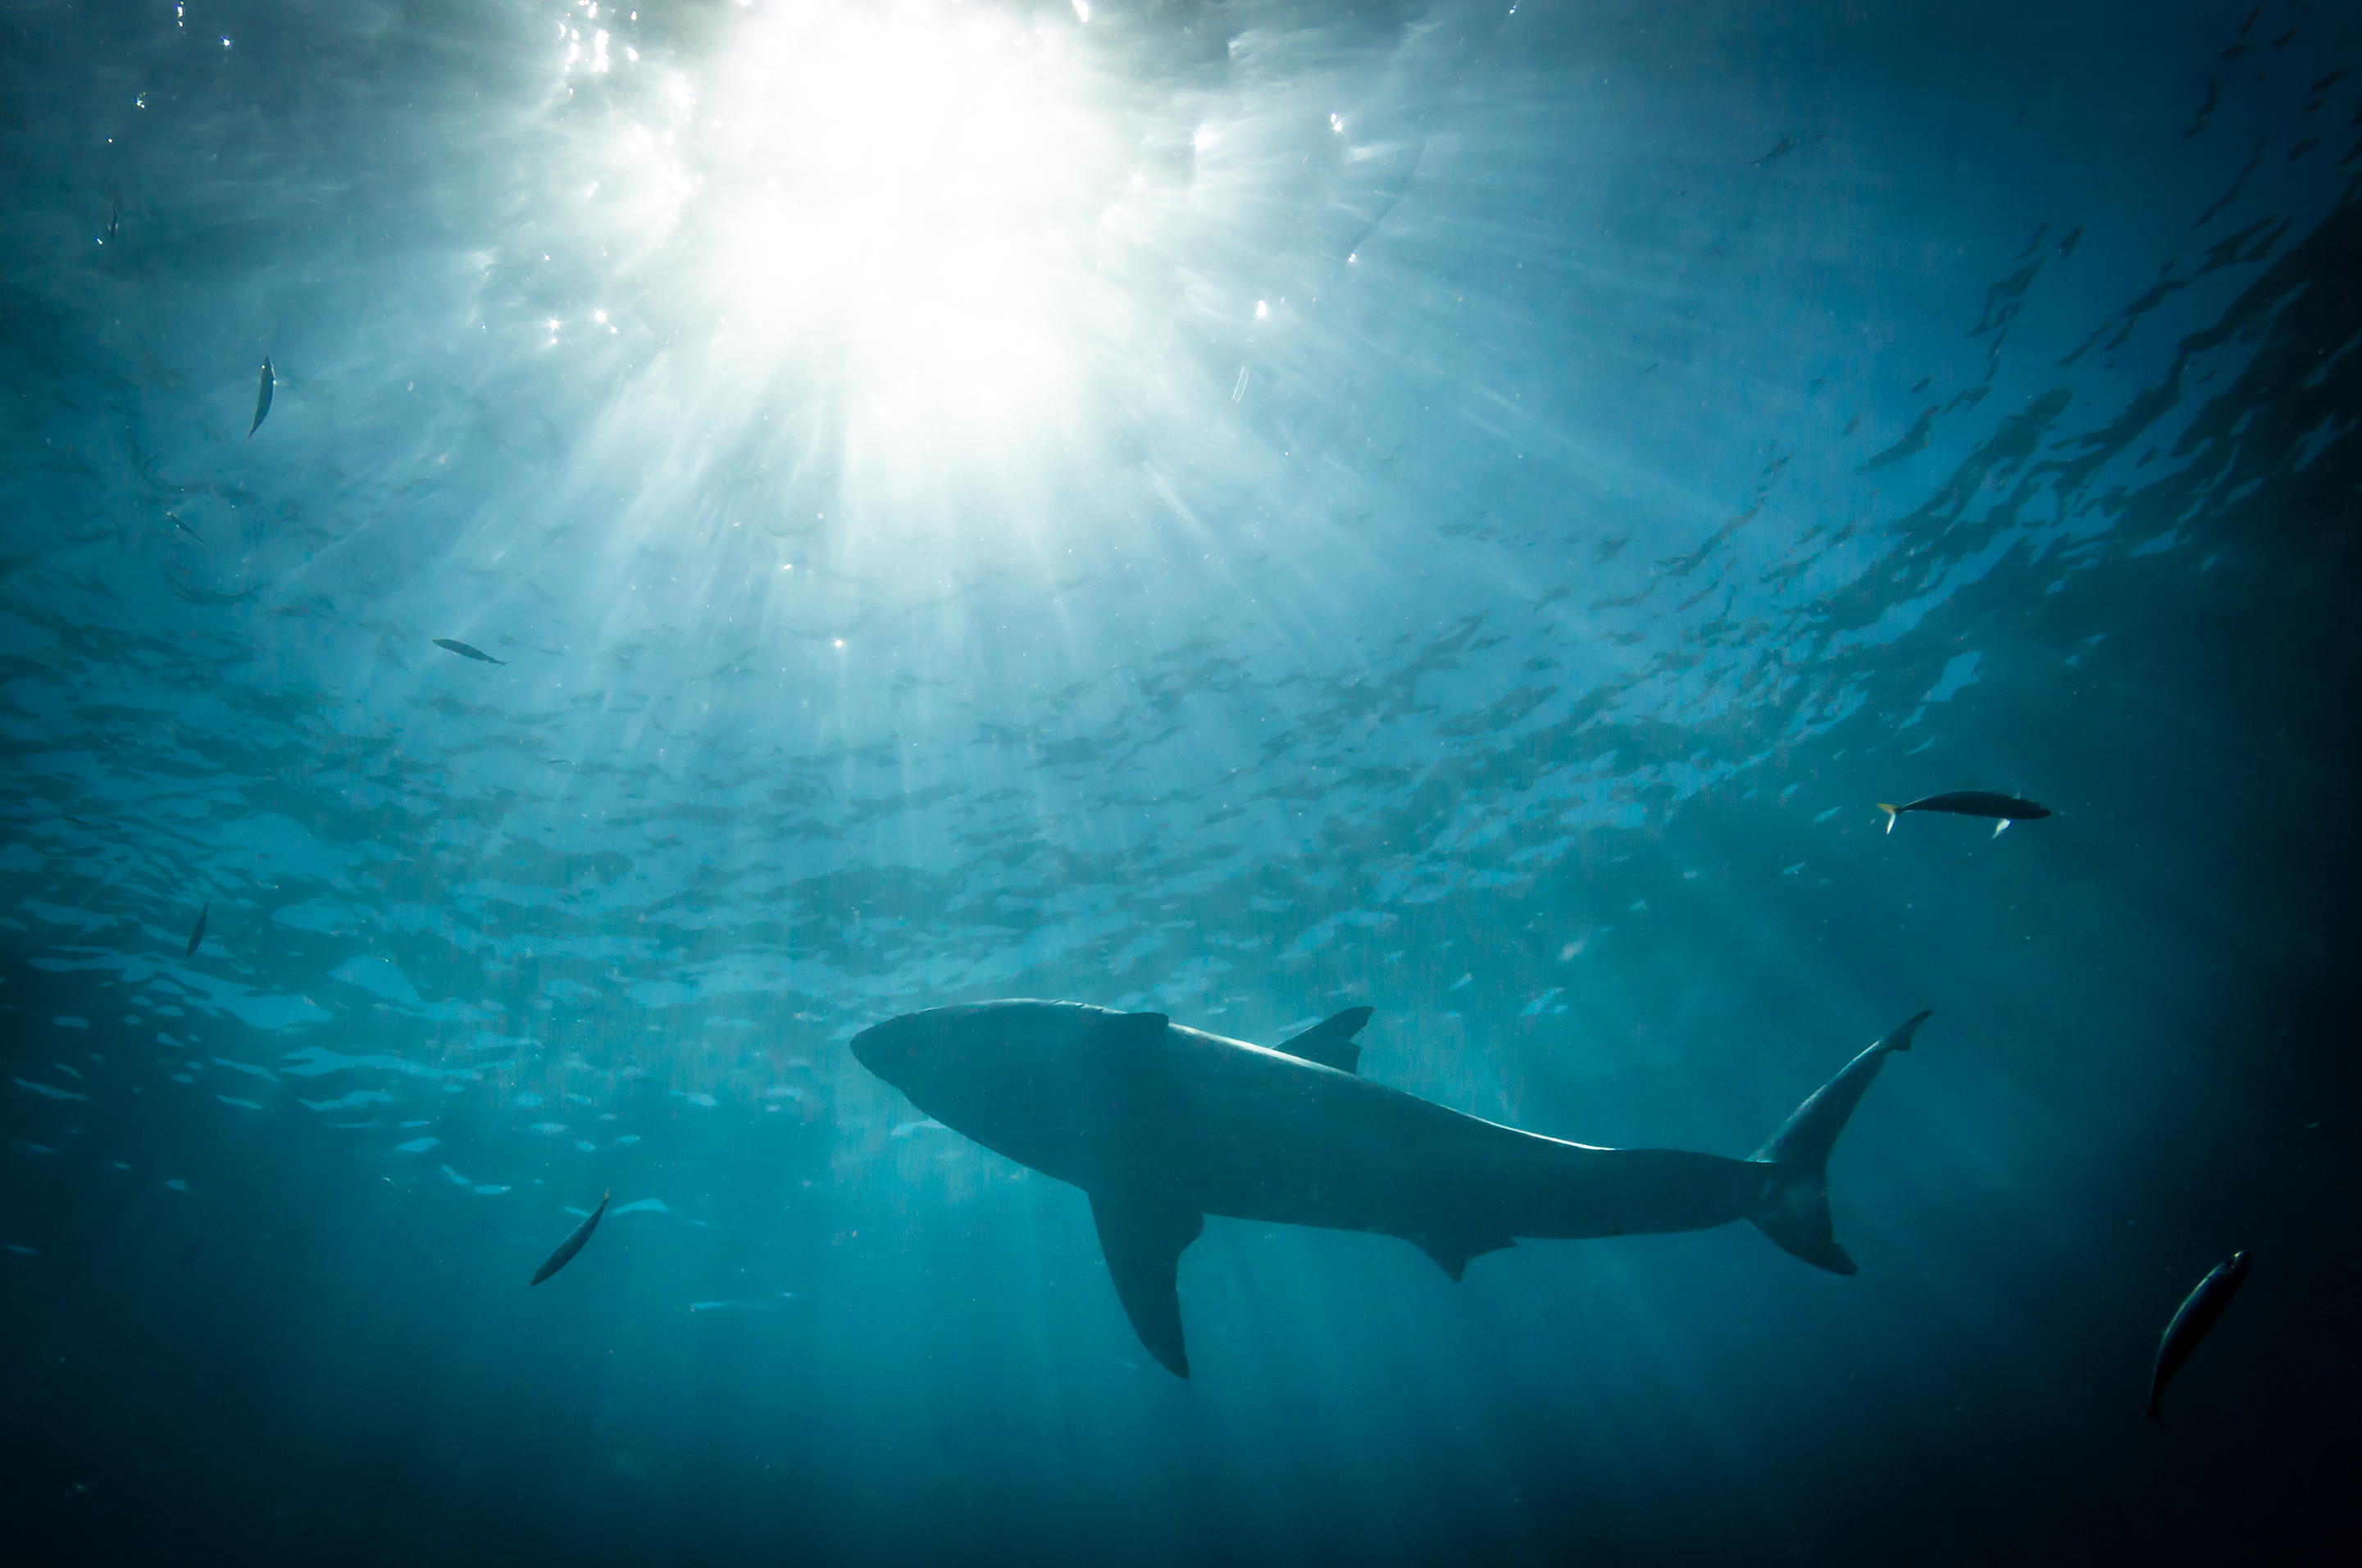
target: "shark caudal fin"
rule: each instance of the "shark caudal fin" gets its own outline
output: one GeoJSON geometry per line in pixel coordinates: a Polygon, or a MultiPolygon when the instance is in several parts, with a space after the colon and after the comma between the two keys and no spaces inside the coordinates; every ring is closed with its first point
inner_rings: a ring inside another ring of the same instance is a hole
{"type": "Polygon", "coordinates": [[[1885,833],[1892,834],[1901,808],[1896,805],[1879,801],[1876,808],[1886,813],[1885,833]]]}
{"type": "Polygon", "coordinates": [[[1827,1083],[1805,1101],[1752,1159],[1775,1167],[1763,1204],[1750,1219],[1774,1243],[1805,1261],[1838,1275],[1852,1275],[1859,1268],[1835,1238],[1827,1195],[1826,1165],[1829,1153],[1855,1107],[1890,1053],[1908,1049],[1917,1028],[1931,1015],[1923,1011],[1861,1053],[1827,1083]]]}

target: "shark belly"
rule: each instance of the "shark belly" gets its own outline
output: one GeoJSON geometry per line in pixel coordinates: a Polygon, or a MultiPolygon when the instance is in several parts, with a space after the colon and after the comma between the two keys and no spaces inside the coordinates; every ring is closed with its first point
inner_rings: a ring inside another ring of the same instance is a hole
{"type": "Polygon", "coordinates": [[[1568,1239],[1711,1228],[1746,1217],[1761,1202],[1767,1168],[1758,1163],[1681,1151],[1598,1148],[1533,1134],[1458,1112],[1367,1080],[1252,1045],[1175,1025],[1146,1056],[1110,1072],[1080,1071],[929,1086],[911,1097],[920,1110],[999,1155],[1092,1193],[1122,1191],[1171,1209],[1253,1221],[1376,1232],[1475,1253],[1514,1239],[1568,1239]]]}
{"type": "Polygon", "coordinates": [[[1681,1151],[1600,1149],[1529,1133],[1450,1110],[1367,1080],[1182,1027],[1166,1037],[1181,1056],[1153,1110],[1134,1117],[1107,1165],[1136,1171],[1174,1200],[1205,1213],[1255,1221],[1373,1231],[1415,1241],[1468,1242],[1472,1253],[1518,1238],[1555,1239],[1711,1228],[1746,1217],[1760,1199],[1765,1172],[1754,1163],[1681,1151]]]}

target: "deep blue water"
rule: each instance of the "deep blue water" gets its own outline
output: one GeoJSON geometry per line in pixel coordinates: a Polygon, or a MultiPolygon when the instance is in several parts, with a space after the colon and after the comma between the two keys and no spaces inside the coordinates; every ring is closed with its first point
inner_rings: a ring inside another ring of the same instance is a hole
{"type": "Polygon", "coordinates": [[[2342,1561],[2356,1536],[2362,1192],[2354,919],[2362,391],[2362,14],[2336,5],[1190,3],[77,5],[0,2],[0,1488],[12,1561],[1297,1562],[2342,1561]],[[1181,1263],[1190,1380],[1143,1354],[1108,1283],[1086,1198],[942,1129],[851,1059],[851,1035],[897,1012],[1005,995],[1091,1000],[1265,1043],[1365,1003],[1364,1077],[1552,1136],[1747,1154],[1850,1055],[1922,1007],[1936,1015],[1868,1095],[1830,1165],[1852,1279],[1815,1272],[1748,1229],[1518,1245],[1449,1278],[1401,1240],[1215,1219],[1181,1263]],[[2144,1427],[2149,1357],[2181,1295],[2235,1246],[2256,1255],[2246,1288],[2144,1427]],[[1874,806],[1958,788],[2033,796],[2058,814],[2009,830],[1874,806]],[[528,1289],[532,1269],[609,1187],[618,1207],[565,1273],[528,1289]]]}

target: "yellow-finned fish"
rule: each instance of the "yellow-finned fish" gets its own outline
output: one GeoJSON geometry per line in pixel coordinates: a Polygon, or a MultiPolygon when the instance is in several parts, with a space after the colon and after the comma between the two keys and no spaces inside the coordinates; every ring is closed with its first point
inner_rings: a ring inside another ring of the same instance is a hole
{"type": "Polygon", "coordinates": [[[257,404],[248,436],[249,440],[270,410],[275,382],[274,372],[267,355],[259,371],[257,404]]]}
{"type": "Polygon", "coordinates": [[[1886,830],[1890,834],[1900,813],[1913,812],[1927,812],[1998,819],[1993,834],[1996,838],[2013,821],[2043,819],[2054,814],[2050,809],[2032,801],[1985,791],[1957,791],[1930,796],[1899,805],[1878,801],[1878,809],[1887,814],[1886,830]]]}
{"type": "Polygon", "coordinates": [[[533,1286],[539,1285],[560,1270],[579,1253],[595,1230],[612,1195],[611,1191],[603,1191],[599,1207],[557,1247],[536,1271],[529,1283],[533,1286]]]}
{"type": "Polygon", "coordinates": [[[2162,1337],[2154,1366],[2147,1419],[2161,1427],[2165,1424],[2158,1403],[2168,1385],[2226,1308],[2246,1278],[2250,1254],[2241,1249],[2208,1273],[2177,1309],[2162,1337]]]}

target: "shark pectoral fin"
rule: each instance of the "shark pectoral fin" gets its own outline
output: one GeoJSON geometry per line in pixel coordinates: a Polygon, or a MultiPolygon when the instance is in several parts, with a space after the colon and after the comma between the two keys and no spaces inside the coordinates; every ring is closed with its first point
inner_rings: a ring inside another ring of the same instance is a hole
{"type": "Polygon", "coordinates": [[[1432,1259],[1455,1284],[1462,1279],[1466,1266],[1474,1256],[1517,1245],[1514,1238],[1507,1236],[1488,1239],[1446,1238],[1418,1236],[1408,1238],[1432,1259]]]}
{"type": "Polygon", "coordinates": [[[1998,820],[1992,833],[1992,837],[1996,838],[2011,825],[2012,819],[2003,818],[1998,820]]]}
{"type": "Polygon", "coordinates": [[[1367,1023],[1374,1010],[1366,1006],[1347,1009],[1275,1048],[1279,1052],[1350,1074],[1356,1074],[1361,1048],[1352,1043],[1352,1037],[1367,1023]]]}
{"type": "Polygon", "coordinates": [[[1139,1193],[1103,1188],[1091,1193],[1092,1209],[1105,1260],[1118,1295],[1143,1347],[1169,1370],[1185,1380],[1189,1375],[1177,1294],[1178,1256],[1204,1230],[1204,1214],[1181,1204],[1139,1193]]]}

